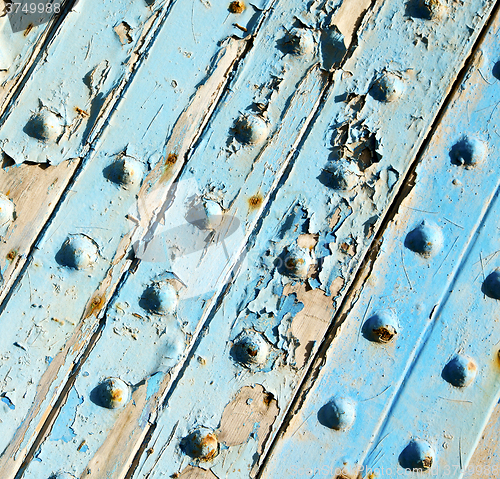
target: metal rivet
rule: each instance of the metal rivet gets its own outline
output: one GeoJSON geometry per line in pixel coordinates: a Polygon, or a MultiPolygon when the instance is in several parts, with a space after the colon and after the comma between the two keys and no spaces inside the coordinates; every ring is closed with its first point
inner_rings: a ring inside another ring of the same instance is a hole
{"type": "Polygon", "coordinates": [[[305,279],[309,276],[311,267],[316,264],[315,258],[313,258],[309,249],[304,248],[294,245],[285,249],[285,250],[281,256],[283,262],[278,269],[280,273],[294,278],[305,279]]]}
{"type": "Polygon", "coordinates": [[[424,221],[407,235],[405,239],[405,246],[412,251],[425,257],[429,257],[439,252],[443,246],[444,238],[441,229],[433,223],[424,220],[424,221]]]}
{"type": "Polygon", "coordinates": [[[98,399],[98,404],[109,409],[116,409],[124,407],[130,399],[130,387],[122,380],[118,378],[108,378],[100,384],[97,389],[98,399]]]}
{"type": "Polygon", "coordinates": [[[61,265],[79,270],[89,268],[96,263],[99,257],[99,250],[97,244],[90,238],[83,234],[79,234],[68,237],[57,254],[56,257],[57,262],[61,265]]]}
{"type": "Polygon", "coordinates": [[[31,118],[26,125],[24,131],[31,137],[44,142],[51,141],[57,141],[63,132],[63,127],[58,116],[49,110],[44,110],[31,118]]]}
{"type": "Polygon", "coordinates": [[[289,53],[296,55],[305,55],[310,54],[314,51],[315,47],[315,43],[313,35],[311,31],[307,29],[299,28],[293,28],[288,32],[287,32],[285,44],[286,50],[289,53]]]}
{"type": "Polygon", "coordinates": [[[466,168],[470,168],[481,162],[486,155],[487,151],[486,143],[476,138],[464,137],[453,146],[450,151],[450,156],[452,164],[464,166],[466,168]]]}
{"type": "Polygon", "coordinates": [[[325,167],[319,177],[320,180],[324,185],[336,190],[349,191],[356,187],[359,182],[359,169],[355,163],[351,163],[341,162],[342,163],[329,164],[325,167]]]}
{"type": "Polygon", "coordinates": [[[140,300],[140,306],[151,312],[162,315],[172,314],[176,311],[178,304],[178,295],[176,290],[170,282],[161,281],[154,282],[146,288],[140,300]]]}
{"type": "Polygon", "coordinates": [[[370,89],[370,93],[374,99],[383,102],[391,102],[396,100],[401,97],[405,89],[405,86],[401,78],[393,73],[386,72],[375,81],[370,89]]]}
{"type": "Polygon", "coordinates": [[[0,227],[7,225],[14,219],[14,213],[15,209],[14,204],[6,195],[0,194],[0,227]]]}
{"type": "Polygon", "coordinates": [[[399,326],[396,315],[391,309],[376,311],[365,323],[363,327],[363,334],[369,340],[381,343],[388,343],[395,339],[395,338],[399,332],[399,326]]]}
{"type": "Polygon", "coordinates": [[[356,408],[354,403],[349,399],[341,397],[336,397],[323,406],[318,413],[318,418],[321,424],[332,429],[345,431],[349,429],[354,423],[356,415],[356,408]]]}
{"type": "Polygon", "coordinates": [[[218,440],[213,431],[204,428],[200,428],[189,435],[181,441],[181,447],[184,452],[192,458],[199,459],[203,461],[207,461],[213,459],[218,454],[219,448],[218,440]]]}
{"type": "Polygon", "coordinates": [[[231,13],[235,14],[239,14],[243,12],[245,9],[245,4],[240,0],[233,0],[229,5],[228,9],[231,13]]]}
{"type": "Polygon", "coordinates": [[[442,372],[442,377],[450,384],[458,388],[463,388],[469,386],[475,379],[477,372],[477,364],[469,357],[458,354],[447,363],[442,372]]]}
{"type": "Polygon", "coordinates": [[[212,200],[204,200],[190,208],[186,220],[190,223],[203,230],[216,230],[221,225],[223,218],[223,211],[220,205],[216,202],[212,200]]]}
{"type": "Polygon", "coordinates": [[[270,345],[262,335],[261,333],[251,330],[246,330],[239,335],[234,342],[231,352],[232,357],[238,362],[246,366],[260,366],[265,364],[270,352],[270,345]]]}
{"type": "Polygon", "coordinates": [[[131,158],[120,158],[104,169],[104,176],[110,181],[125,188],[132,185],[139,183],[143,174],[143,165],[138,161],[131,158]]]}
{"type": "Polygon", "coordinates": [[[434,461],[435,454],[433,448],[427,441],[419,440],[412,440],[401,453],[399,457],[399,461],[401,466],[406,469],[416,470],[417,469],[426,470],[431,468],[434,461]]]}
{"type": "Polygon", "coordinates": [[[500,268],[497,268],[487,276],[482,285],[482,292],[487,296],[493,299],[500,300],[500,268]]]}
{"type": "Polygon", "coordinates": [[[261,116],[244,114],[236,121],[234,129],[236,139],[241,143],[254,145],[263,142],[268,137],[269,131],[269,125],[261,116]]]}

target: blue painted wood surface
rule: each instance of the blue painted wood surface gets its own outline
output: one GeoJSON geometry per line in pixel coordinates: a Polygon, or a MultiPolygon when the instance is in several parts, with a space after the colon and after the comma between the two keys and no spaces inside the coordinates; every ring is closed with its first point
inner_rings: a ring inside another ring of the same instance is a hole
{"type": "Polygon", "coordinates": [[[31,199],[16,192],[16,202],[2,196],[5,283],[1,311],[0,469],[4,478],[46,478],[273,477],[419,477],[430,473],[442,477],[462,477],[498,398],[498,333],[493,320],[496,303],[496,212],[498,183],[496,114],[498,69],[497,12],[493,0],[468,2],[360,1],[221,3],[179,1],[69,4],[59,17],[29,31],[25,42],[0,21],[12,44],[0,48],[5,65],[4,82],[16,91],[3,97],[0,143],[8,173],[24,178],[30,163],[48,163],[48,171],[64,160],[75,158],[62,188],[49,191],[39,215],[51,216],[42,231],[35,227],[15,268],[10,240],[27,219],[13,213],[31,199]]]}

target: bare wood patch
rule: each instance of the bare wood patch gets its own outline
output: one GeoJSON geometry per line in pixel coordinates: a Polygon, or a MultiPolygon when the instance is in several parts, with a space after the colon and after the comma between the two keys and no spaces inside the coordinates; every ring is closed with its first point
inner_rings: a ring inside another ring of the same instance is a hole
{"type": "Polygon", "coordinates": [[[240,389],[235,398],[225,407],[217,435],[220,442],[225,444],[230,447],[242,444],[247,441],[254,429],[256,424],[259,424],[258,435],[259,440],[258,449],[258,453],[261,454],[263,444],[271,432],[271,428],[279,412],[277,402],[273,394],[265,390],[263,386],[259,385],[251,387],[246,386],[240,389]]]}
{"type": "Polygon", "coordinates": [[[6,236],[0,244],[0,266],[3,272],[4,283],[0,292],[0,301],[4,297],[16,276],[23,266],[35,240],[56,206],[60,197],[71,179],[80,162],[80,159],[70,159],[56,166],[44,166],[28,164],[0,169],[0,192],[10,198],[15,206],[16,219],[12,224],[6,236]]]}
{"type": "MultiPolygon", "coordinates": [[[[296,366],[299,368],[303,367],[306,363],[316,342],[322,339],[327,330],[334,311],[333,303],[332,299],[319,289],[311,290],[307,290],[305,284],[301,283],[297,283],[293,285],[289,284],[284,287],[284,295],[296,294],[297,300],[303,303],[304,307],[294,318],[292,322],[292,335],[298,339],[299,343],[295,350],[295,356],[296,366]]],[[[340,277],[339,290],[343,285],[343,281],[340,277]]]]}
{"type": "Polygon", "coordinates": [[[175,473],[169,477],[175,478],[184,479],[217,479],[217,477],[214,473],[209,470],[205,470],[201,468],[197,467],[188,466],[181,474],[175,473]]]}

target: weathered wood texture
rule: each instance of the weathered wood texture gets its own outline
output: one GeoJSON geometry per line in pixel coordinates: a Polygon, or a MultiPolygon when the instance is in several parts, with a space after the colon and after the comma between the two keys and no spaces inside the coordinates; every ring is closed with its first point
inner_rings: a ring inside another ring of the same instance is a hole
{"type": "Polygon", "coordinates": [[[0,468],[2,478],[42,478],[58,472],[82,478],[236,477],[312,477],[320,465],[352,475],[369,467],[402,468],[400,452],[412,438],[431,443],[435,471],[460,463],[447,477],[461,477],[498,397],[495,324],[489,321],[497,302],[479,291],[484,277],[495,268],[496,193],[498,185],[496,113],[498,68],[497,18],[490,18],[495,1],[445,2],[346,0],[303,2],[271,0],[251,4],[177,0],[169,2],[81,2],[25,45],[15,36],[20,55],[7,74],[19,90],[5,113],[0,130],[0,146],[5,154],[0,189],[15,205],[15,217],[3,224],[0,258],[3,279],[0,346],[1,407],[0,468]],[[472,387],[454,389],[439,374],[454,353],[473,357],[478,374],[472,387]],[[396,318],[397,340],[386,344],[371,342],[364,323],[382,309],[396,318]],[[327,403],[333,398],[348,398],[356,420],[341,432],[330,429],[327,403]],[[424,220],[431,232],[424,252],[414,252],[410,232],[424,220]],[[110,399],[103,385],[109,376],[125,381],[110,399]],[[451,89],[467,59],[469,65],[461,84],[451,89]],[[39,48],[42,53],[32,72],[27,66],[39,48]],[[459,418],[472,417],[464,430],[459,418]],[[446,447],[438,439],[446,428],[446,447]]]}

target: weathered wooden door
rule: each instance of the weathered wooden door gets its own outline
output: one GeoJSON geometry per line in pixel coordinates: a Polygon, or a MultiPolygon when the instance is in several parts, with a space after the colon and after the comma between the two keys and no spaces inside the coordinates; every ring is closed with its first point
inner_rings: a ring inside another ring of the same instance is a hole
{"type": "Polygon", "coordinates": [[[492,0],[234,0],[79,0],[27,2],[1,2],[0,30],[0,269],[0,478],[9,479],[291,478],[500,477],[497,443],[497,405],[500,395],[500,197],[500,108],[500,3],[492,0]]]}

